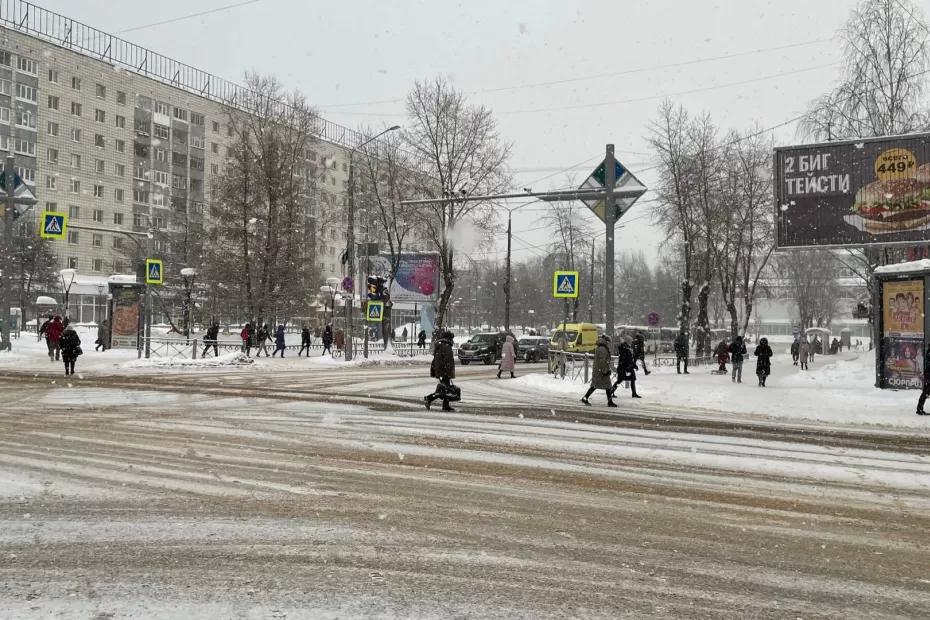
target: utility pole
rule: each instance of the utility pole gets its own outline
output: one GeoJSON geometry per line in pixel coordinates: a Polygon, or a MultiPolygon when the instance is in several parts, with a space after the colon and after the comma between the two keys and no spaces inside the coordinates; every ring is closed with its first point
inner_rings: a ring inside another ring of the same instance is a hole
{"type": "Polygon", "coordinates": [[[0,244],[0,318],[2,318],[2,330],[0,330],[0,350],[11,351],[10,325],[11,321],[10,305],[13,301],[12,286],[13,254],[14,250],[13,231],[16,214],[16,205],[30,206],[35,204],[36,200],[28,195],[20,197],[15,196],[16,181],[15,163],[13,155],[8,155],[4,164],[4,188],[6,193],[4,198],[2,230],[2,244],[0,244]]]}
{"type": "Polygon", "coordinates": [[[512,211],[508,211],[507,242],[506,267],[506,272],[504,288],[505,298],[505,304],[504,327],[505,332],[509,332],[510,328],[511,304],[511,247],[512,225],[512,211]]]}
{"type": "Polygon", "coordinates": [[[595,293],[594,290],[595,268],[594,266],[595,262],[595,243],[592,237],[591,247],[590,270],[590,282],[588,307],[589,313],[589,322],[594,324],[593,301],[595,293]]]}
{"type": "Polygon", "coordinates": [[[606,238],[605,293],[606,332],[611,339],[614,335],[614,314],[615,310],[614,287],[614,236],[616,209],[614,190],[616,179],[616,163],[613,144],[606,145],[605,170],[605,210],[606,238]]]}

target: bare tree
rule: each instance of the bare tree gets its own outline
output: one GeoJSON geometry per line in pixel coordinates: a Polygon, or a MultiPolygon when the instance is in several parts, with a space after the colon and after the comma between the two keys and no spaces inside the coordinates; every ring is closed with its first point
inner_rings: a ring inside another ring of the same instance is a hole
{"type": "Polygon", "coordinates": [[[844,78],[837,88],[814,101],[799,127],[803,135],[818,140],[829,140],[901,134],[926,129],[930,124],[924,97],[928,83],[926,74],[930,67],[930,51],[927,26],[919,9],[909,0],[864,0],[852,13],[841,33],[846,63],[844,78]]]}
{"type": "MultiPolygon", "coordinates": [[[[552,204],[544,219],[546,223],[554,229],[554,239],[551,245],[551,251],[565,258],[560,268],[574,271],[584,264],[594,240],[587,219],[587,207],[578,201],[559,201],[552,204]]],[[[569,304],[572,320],[577,321],[581,297],[577,297],[570,300],[566,299],[564,303],[569,304]]],[[[575,186],[574,182],[570,180],[566,185],[575,186]]]]}
{"type": "MultiPolygon", "coordinates": [[[[431,81],[416,83],[406,102],[410,126],[404,133],[405,142],[420,165],[423,176],[418,177],[417,188],[420,194],[430,198],[452,198],[470,195],[488,195],[497,193],[510,185],[506,165],[511,146],[501,140],[491,111],[483,106],[469,104],[464,95],[441,77],[431,81]]],[[[491,215],[488,203],[458,201],[438,203],[427,208],[430,217],[422,218],[426,235],[439,253],[443,284],[437,316],[437,325],[443,326],[455,285],[455,258],[458,229],[467,220],[473,220],[479,227],[488,221],[491,215]]]]}
{"type": "Polygon", "coordinates": [[[839,301],[843,293],[838,280],[841,273],[841,265],[832,251],[822,250],[795,250],[779,255],[777,263],[777,271],[784,284],[781,290],[781,297],[794,300],[801,329],[828,326],[839,311],[839,301]]]}
{"type": "Polygon", "coordinates": [[[52,290],[57,285],[56,258],[49,242],[38,235],[32,222],[23,222],[17,226],[13,239],[11,270],[13,275],[10,281],[19,301],[22,314],[20,318],[23,325],[27,320],[28,311],[34,307],[33,296],[38,292],[52,290]]]}
{"type": "Polygon", "coordinates": [[[215,180],[211,210],[215,226],[211,234],[210,278],[215,282],[234,282],[239,284],[238,296],[243,301],[249,318],[261,320],[274,313],[286,316],[297,311],[307,303],[315,281],[314,274],[305,269],[305,263],[313,260],[305,240],[306,224],[311,218],[310,179],[315,173],[307,157],[309,149],[316,139],[319,118],[300,93],[286,93],[276,79],[254,75],[247,75],[248,95],[238,109],[230,109],[228,121],[234,136],[226,167],[215,180]]]}

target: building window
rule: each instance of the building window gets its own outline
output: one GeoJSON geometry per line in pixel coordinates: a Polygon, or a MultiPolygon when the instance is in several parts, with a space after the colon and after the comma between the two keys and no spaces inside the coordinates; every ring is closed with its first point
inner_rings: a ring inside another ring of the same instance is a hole
{"type": "Polygon", "coordinates": [[[35,153],[36,146],[34,142],[29,141],[21,139],[16,139],[14,144],[15,152],[17,153],[34,157],[35,153]]]}
{"type": "Polygon", "coordinates": [[[120,139],[116,139],[115,142],[115,150],[120,153],[124,153],[125,151],[125,141],[120,139]]]}
{"type": "Polygon", "coordinates": [[[146,160],[149,156],[149,149],[148,145],[143,144],[136,142],[134,144],[134,152],[137,157],[146,158],[146,160]]]}
{"type": "Polygon", "coordinates": [[[138,179],[147,180],[149,176],[146,164],[145,162],[138,162],[135,167],[134,178],[138,179]]]}
{"type": "Polygon", "coordinates": [[[101,123],[106,123],[106,111],[99,109],[95,109],[95,121],[101,123]]]}
{"type": "Polygon", "coordinates": [[[12,66],[12,54],[7,51],[0,51],[0,64],[7,66],[12,66]]]}
{"type": "Polygon", "coordinates": [[[201,126],[205,125],[205,119],[203,114],[196,113],[192,111],[190,114],[190,120],[191,124],[201,126]]]}
{"type": "Polygon", "coordinates": [[[186,184],[186,177],[181,175],[174,174],[172,177],[172,187],[176,189],[186,189],[187,185],[186,184]]]}
{"type": "Polygon", "coordinates": [[[164,162],[165,160],[165,149],[161,148],[155,148],[154,152],[156,161],[160,162],[164,162]]]}
{"type": "Polygon", "coordinates": [[[37,92],[36,88],[22,84],[16,83],[16,94],[17,98],[33,102],[37,102],[37,92]]]}
{"type": "Polygon", "coordinates": [[[156,191],[151,194],[151,201],[153,205],[158,206],[167,206],[168,203],[165,194],[156,191]]]}
{"type": "Polygon", "coordinates": [[[78,231],[74,230],[68,230],[67,239],[68,243],[74,245],[78,244],[79,240],[79,235],[78,231]]]}
{"type": "Polygon", "coordinates": [[[55,136],[59,136],[60,128],[58,122],[48,121],[47,124],[47,131],[48,135],[55,136]]]}
{"type": "Polygon", "coordinates": [[[215,164],[211,164],[211,172],[214,176],[219,174],[219,168],[218,164],[214,163],[215,164]]]}
{"type": "Polygon", "coordinates": [[[175,130],[174,133],[174,141],[175,145],[187,145],[187,139],[188,135],[186,132],[175,130]]]}
{"type": "Polygon", "coordinates": [[[168,173],[163,171],[155,170],[153,173],[153,181],[158,184],[167,185],[169,182],[169,177],[168,173]]]}
{"type": "Polygon", "coordinates": [[[144,226],[144,220],[145,216],[144,214],[134,213],[133,216],[133,227],[140,227],[144,226]]]}
{"type": "Polygon", "coordinates": [[[16,116],[16,122],[17,126],[35,130],[36,125],[36,116],[32,112],[24,110],[18,110],[16,116]]]}
{"type": "Polygon", "coordinates": [[[0,79],[0,94],[9,96],[11,93],[11,82],[8,80],[0,79]]]}
{"type": "Polygon", "coordinates": [[[0,123],[6,124],[10,124],[10,108],[6,107],[0,107],[0,123]]]}
{"type": "Polygon", "coordinates": [[[155,138],[164,139],[166,140],[169,139],[169,128],[165,126],[157,124],[154,125],[153,133],[155,138]]]}
{"type": "Polygon", "coordinates": [[[103,235],[95,232],[92,236],[92,246],[97,248],[102,247],[103,243],[103,235]]]}
{"type": "Polygon", "coordinates": [[[191,157],[190,160],[190,166],[192,170],[204,171],[204,160],[199,158],[191,157]]]}
{"type": "Polygon", "coordinates": [[[19,55],[17,67],[20,72],[28,73],[33,75],[37,75],[37,62],[31,59],[20,56],[19,55]]]}
{"type": "Polygon", "coordinates": [[[133,192],[133,198],[134,202],[145,204],[149,204],[149,192],[144,190],[134,189],[133,192]]]}
{"type": "Polygon", "coordinates": [[[211,152],[215,154],[219,154],[219,146],[217,143],[213,142],[212,144],[211,142],[211,152]]]}
{"type": "Polygon", "coordinates": [[[204,141],[203,137],[191,135],[191,146],[195,148],[202,149],[204,148],[204,141]]]}
{"type": "Polygon", "coordinates": [[[125,128],[126,122],[126,116],[116,115],[115,118],[115,126],[118,128],[125,128]]]}
{"type": "Polygon", "coordinates": [[[99,134],[95,134],[95,138],[94,142],[96,147],[100,148],[104,148],[105,146],[105,139],[103,135],[99,134]]]}
{"type": "Polygon", "coordinates": [[[186,122],[188,119],[188,113],[186,109],[175,107],[174,110],[174,118],[186,122]]]}
{"type": "Polygon", "coordinates": [[[72,77],[71,81],[71,85],[72,89],[77,90],[81,90],[81,79],[77,77],[72,77]]]}
{"type": "Polygon", "coordinates": [[[57,176],[53,175],[46,175],[46,189],[54,191],[58,190],[57,189],[57,176]]]}
{"type": "Polygon", "coordinates": [[[51,109],[58,110],[59,108],[60,100],[58,96],[48,95],[48,108],[51,109]]]}
{"type": "Polygon", "coordinates": [[[71,179],[70,185],[70,189],[71,193],[76,194],[80,194],[80,181],[76,179],[71,179]]]}
{"type": "Polygon", "coordinates": [[[121,213],[114,213],[113,220],[114,225],[123,225],[124,217],[125,216],[121,213]]]}
{"type": "Polygon", "coordinates": [[[117,104],[124,105],[126,104],[126,93],[122,91],[117,91],[116,96],[116,100],[117,104]]]}
{"type": "Polygon", "coordinates": [[[176,166],[183,167],[187,165],[187,156],[183,154],[172,151],[172,165],[176,166]]]}
{"type": "Polygon", "coordinates": [[[47,202],[46,201],[45,206],[46,211],[50,211],[54,212],[57,211],[58,204],[55,202],[47,202]]]}
{"type": "Polygon", "coordinates": [[[193,192],[203,192],[203,181],[198,179],[193,179],[193,177],[190,181],[190,190],[193,192]]]}
{"type": "Polygon", "coordinates": [[[106,90],[105,86],[100,84],[95,84],[95,94],[98,99],[106,99],[106,90]]]}
{"type": "Polygon", "coordinates": [[[68,257],[68,268],[73,269],[78,269],[79,262],[77,257],[68,257]]]}
{"type": "Polygon", "coordinates": [[[155,107],[155,112],[166,116],[170,116],[169,108],[168,104],[161,102],[156,102],[155,107]]]}
{"type": "Polygon", "coordinates": [[[104,211],[100,209],[93,209],[93,221],[95,222],[102,223],[104,220],[104,211]]]}
{"type": "Polygon", "coordinates": [[[82,116],[82,104],[75,102],[71,102],[71,114],[75,116],[82,116]]]}
{"type": "MultiPolygon", "coordinates": [[[[97,258],[92,259],[92,271],[97,272],[103,272],[103,259],[97,258]]],[[[101,243],[102,245],[102,240],[101,243]]],[[[98,247],[100,246],[95,246],[98,247]]]]}
{"type": "Polygon", "coordinates": [[[57,149],[49,148],[47,150],[47,159],[48,163],[57,164],[59,160],[59,152],[57,149]]]}
{"type": "Polygon", "coordinates": [[[97,198],[103,198],[104,196],[105,190],[104,186],[99,184],[95,184],[94,187],[94,197],[97,198]]]}
{"type": "Polygon", "coordinates": [[[227,125],[227,135],[228,137],[232,137],[233,135],[233,129],[232,125],[227,125]]]}
{"type": "Polygon", "coordinates": [[[114,192],[114,198],[116,202],[120,202],[120,203],[124,202],[124,198],[125,194],[124,189],[115,189],[114,192]]]}
{"type": "Polygon", "coordinates": [[[122,249],[123,247],[123,238],[119,236],[114,236],[112,239],[112,247],[115,249],[122,249]]]}
{"type": "Polygon", "coordinates": [[[73,128],[70,130],[71,140],[74,142],[81,142],[81,128],[73,128]]]}
{"type": "Polygon", "coordinates": [[[59,80],[58,75],[58,71],[53,69],[49,69],[48,72],[48,81],[51,83],[55,83],[57,84],[59,80]]]}
{"type": "Polygon", "coordinates": [[[219,122],[213,120],[212,125],[212,129],[214,133],[219,133],[220,126],[219,122]]]}
{"type": "Polygon", "coordinates": [[[125,175],[125,166],[124,164],[120,164],[116,163],[118,164],[114,164],[114,174],[115,176],[124,177],[125,175]]]}
{"type": "Polygon", "coordinates": [[[71,167],[75,169],[81,169],[81,154],[71,154],[71,167]]]}

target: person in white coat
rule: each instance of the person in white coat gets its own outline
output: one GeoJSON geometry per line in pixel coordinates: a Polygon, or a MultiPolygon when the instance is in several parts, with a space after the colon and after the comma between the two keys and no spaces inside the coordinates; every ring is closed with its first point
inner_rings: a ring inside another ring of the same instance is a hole
{"type": "Polygon", "coordinates": [[[500,379],[503,372],[509,371],[511,378],[515,378],[514,372],[516,355],[514,345],[514,340],[511,335],[507,335],[504,343],[502,346],[502,354],[498,372],[496,377],[500,379]]]}

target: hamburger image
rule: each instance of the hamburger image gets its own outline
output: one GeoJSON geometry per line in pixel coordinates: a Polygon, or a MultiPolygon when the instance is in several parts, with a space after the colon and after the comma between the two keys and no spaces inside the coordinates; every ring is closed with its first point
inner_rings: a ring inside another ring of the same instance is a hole
{"type": "Polygon", "coordinates": [[[914,230],[930,222],[930,166],[925,165],[918,168],[918,177],[875,181],[861,188],[857,193],[852,210],[862,218],[864,227],[868,232],[875,233],[914,230]],[[925,182],[921,177],[929,177],[925,182]]]}

